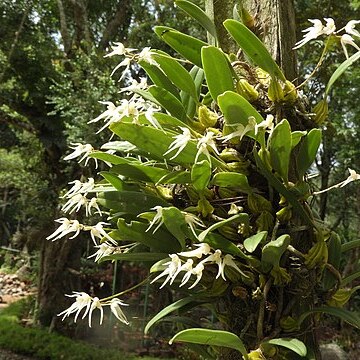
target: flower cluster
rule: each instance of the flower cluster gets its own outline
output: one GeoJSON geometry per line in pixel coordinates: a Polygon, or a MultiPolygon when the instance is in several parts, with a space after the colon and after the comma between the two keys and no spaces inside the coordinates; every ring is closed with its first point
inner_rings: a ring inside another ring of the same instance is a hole
{"type": "Polygon", "coordinates": [[[76,299],[71,306],[62,312],[57,315],[59,316],[63,316],[62,320],[71,315],[75,313],[74,322],[76,323],[78,317],[83,309],[85,310],[82,316],[83,320],[87,315],[88,317],[89,327],[91,327],[92,319],[92,314],[95,309],[99,309],[100,313],[100,326],[103,321],[104,313],[103,306],[110,306],[111,311],[114,316],[120,321],[127,325],[129,324],[127,319],[120,306],[128,306],[118,298],[114,298],[109,301],[105,300],[107,299],[102,300],[97,297],[92,297],[84,292],[73,292],[73,294],[65,296],[71,297],[76,299]]]}
{"type": "Polygon", "coordinates": [[[226,281],[225,274],[224,275],[225,266],[229,266],[233,268],[243,275],[246,276],[235,263],[233,255],[227,254],[223,255],[220,249],[213,251],[209,244],[205,243],[198,244],[195,244],[196,248],[195,249],[175,254],[168,254],[171,260],[165,263],[166,268],[150,282],[153,283],[162,277],[167,276],[160,288],[162,288],[168,283],[172,284],[176,278],[181,272],[185,272],[180,282],[179,288],[180,287],[184,286],[190,279],[193,274],[196,278],[192,285],[188,289],[194,288],[201,280],[206,264],[216,264],[218,267],[218,272],[215,279],[217,279],[221,276],[224,281],[226,281]],[[200,260],[203,256],[207,256],[196,264],[195,263],[196,260],[200,260]],[[187,258],[186,261],[181,258],[187,258]]]}
{"type": "Polygon", "coordinates": [[[360,23],[360,20],[352,20],[347,23],[346,26],[337,31],[336,30],[336,26],[334,20],[331,18],[324,18],[325,22],[325,26],[320,19],[308,19],[314,25],[302,31],[305,33],[302,40],[296,43],[293,49],[297,49],[301,47],[310,41],[317,38],[322,35],[335,35],[342,31],[346,32],[340,36],[340,41],[344,52],[347,59],[349,57],[348,52],[346,46],[349,45],[355,48],[360,52],[360,47],[354,42],[354,38],[351,36],[360,37],[360,33],[355,29],[356,25],[360,23]]]}

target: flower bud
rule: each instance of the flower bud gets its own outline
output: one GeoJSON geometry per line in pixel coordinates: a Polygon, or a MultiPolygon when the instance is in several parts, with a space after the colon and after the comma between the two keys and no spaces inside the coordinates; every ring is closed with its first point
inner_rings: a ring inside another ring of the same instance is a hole
{"type": "Polygon", "coordinates": [[[326,100],[327,99],[323,99],[317,104],[316,104],[312,110],[312,111],[314,114],[312,118],[312,119],[317,125],[321,125],[328,117],[328,104],[326,100]]]}
{"type": "Polygon", "coordinates": [[[284,92],[284,101],[290,104],[294,103],[296,100],[298,96],[297,91],[295,85],[291,82],[287,80],[285,81],[284,92]]]}
{"type": "Polygon", "coordinates": [[[290,221],[291,217],[292,217],[292,213],[291,206],[287,206],[279,210],[276,214],[277,219],[282,223],[286,223],[286,222],[290,221]]]}
{"type": "Polygon", "coordinates": [[[236,150],[232,148],[226,148],[220,153],[220,157],[223,161],[227,162],[236,161],[243,161],[243,158],[240,153],[236,150]]]}
{"type": "Polygon", "coordinates": [[[277,79],[271,79],[270,82],[268,90],[268,97],[272,102],[276,102],[276,103],[284,101],[284,91],[280,83],[277,79]]]}
{"type": "Polygon", "coordinates": [[[250,102],[253,102],[257,100],[259,96],[259,92],[256,90],[254,86],[249,83],[246,79],[241,79],[237,82],[236,87],[237,93],[244,97],[244,98],[250,102]]]}
{"type": "Polygon", "coordinates": [[[211,127],[213,127],[216,123],[218,119],[218,118],[217,114],[210,110],[207,106],[203,105],[202,104],[199,108],[198,118],[199,118],[200,123],[206,127],[206,128],[211,127]]]}

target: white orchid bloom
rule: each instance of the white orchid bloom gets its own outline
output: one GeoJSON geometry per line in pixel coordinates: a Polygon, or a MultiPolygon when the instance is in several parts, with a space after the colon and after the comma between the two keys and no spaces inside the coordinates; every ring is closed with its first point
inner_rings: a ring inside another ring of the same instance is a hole
{"type": "Polygon", "coordinates": [[[85,205],[86,216],[88,216],[92,215],[92,208],[95,208],[97,213],[101,216],[102,216],[102,213],[97,202],[97,199],[98,198],[94,197],[90,199],[85,205]]]}
{"type": "Polygon", "coordinates": [[[129,86],[121,88],[120,93],[125,92],[132,92],[135,90],[146,90],[148,87],[147,78],[145,77],[141,77],[139,83],[136,79],[132,79],[131,83],[129,86]]]}
{"type": "Polygon", "coordinates": [[[95,257],[94,261],[97,262],[104,257],[108,256],[114,253],[115,250],[116,252],[116,247],[112,246],[112,244],[107,242],[104,242],[99,245],[95,246],[98,250],[93,254],[87,257],[90,258],[95,257]]]}
{"type": "Polygon", "coordinates": [[[102,304],[98,297],[94,297],[92,301],[92,303],[90,307],[89,314],[89,325],[90,329],[91,327],[92,314],[95,309],[99,309],[100,311],[100,325],[102,325],[104,312],[103,309],[102,304]]]}
{"type": "Polygon", "coordinates": [[[188,259],[186,262],[179,267],[177,269],[175,273],[174,273],[170,282],[171,285],[175,279],[180,272],[182,271],[191,272],[193,268],[193,263],[195,262],[191,259],[188,259]]]}
{"type": "Polygon", "coordinates": [[[71,197],[75,195],[76,194],[80,193],[80,191],[82,187],[82,182],[78,180],[74,180],[74,181],[67,183],[70,184],[74,184],[65,194],[62,198],[69,197],[71,197]]]}
{"type": "Polygon", "coordinates": [[[261,122],[260,123],[255,125],[255,135],[257,135],[259,130],[260,129],[264,129],[270,133],[270,135],[274,128],[274,116],[270,114],[271,115],[267,115],[266,119],[261,122]]]}
{"type": "Polygon", "coordinates": [[[55,230],[52,234],[45,238],[48,240],[55,241],[73,232],[75,233],[70,239],[74,238],[79,234],[80,230],[84,230],[84,225],[80,224],[79,221],[75,220],[70,220],[64,217],[56,220],[54,221],[61,224],[61,226],[55,230]]]}
{"type": "Polygon", "coordinates": [[[360,180],[360,174],[356,173],[356,171],[349,168],[350,175],[349,176],[346,180],[341,183],[340,187],[344,187],[345,186],[349,183],[358,180],[360,180]]]}
{"type": "Polygon", "coordinates": [[[160,289],[164,287],[170,280],[172,280],[177,271],[182,265],[181,260],[178,256],[177,254],[170,254],[171,261],[168,262],[163,265],[167,265],[167,266],[162,273],[161,273],[150,282],[153,283],[159,279],[164,276],[167,276],[164,282],[160,287],[160,289]]]}
{"type": "MultiPolygon", "coordinates": [[[[94,151],[94,149],[91,144],[72,143],[70,147],[70,148],[74,150],[73,152],[68,155],[64,157],[64,160],[71,160],[76,158],[80,156],[82,156],[78,162],[79,163],[81,163],[85,158],[85,166],[86,166],[89,160],[88,156],[94,151]]],[[[94,159],[96,164],[96,169],[98,166],[97,159],[94,159]]]]}
{"type": "Polygon", "coordinates": [[[241,141],[244,136],[248,133],[254,130],[256,131],[256,128],[257,124],[256,119],[252,116],[248,117],[248,122],[245,127],[242,123],[237,125],[237,130],[227,135],[222,137],[223,143],[225,143],[230,140],[234,138],[239,137],[241,141]]]}
{"type": "Polygon", "coordinates": [[[144,61],[152,65],[158,66],[158,63],[152,58],[152,54],[151,49],[150,47],[145,47],[138,55],[138,61],[144,61]]]}
{"type": "Polygon", "coordinates": [[[101,132],[103,130],[110,125],[110,124],[115,123],[120,121],[124,115],[123,115],[121,106],[117,106],[113,103],[109,101],[99,101],[99,104],[100,103],[107,106],[107,108],[104,112],[94,119],[91,120],[87,123],[92,123],[97,122],[101,120],[104,120],[105,124],[101,129],[97,131],[97,133],[101,132]]]}
{"type": "Polygon", "coordinates": [[[192,250],[178,253],[178,255],[185,257],[195,257],[199,259],[204,255],[207,255],[211,253],[211,248],[209,244],[205,243],[201,243],[199,244],[195,244],[193,245],[197,247],[197,249],[192,250]]]}
{"type": "Polygon", "coordinates": [[[346,46],[346,45],[350,45],[357,49],[359,51],[360,51],[360,47],[355,43],[353,38],[348,34],[344,34],[343,36],[342,34],[340,41],[344,52],[347,59],[349,58],[348,52],[346,46]]]}
{"type": "Polygon", "coordinates": [[[195,228],[196,225],[204,228],[205,226],[203,222],[196,216],[193,214],[185,212],[182,212],[184,215],[185,222],[188,224],[193,234],[196,238],[198,237],[196,233],[195,228]]]}
{"type": "Polygon", "coordinates": [[[220,154],[216,146],[216,144],[214,140],[216,134],[211,131],[208,131],[205,136],[204,136],[198,140],[197,147],[198,151],[195,158],[195,164],[201,154],[205,154],[209,161],[210,161],[210,155],[209,148],[213,150],[217,155],[221,155],[220,154]]]}
{"type": "MultiPolygon", "coordinates": [[[[228,254],[226,254],[223,259],[223,267],[228,266],[232,267],[245,277],[248,278],[248,276],[238,267],[234,261],[234,257],[232,255],[228,254]]],[[[222,277],[224,278],[223,274],[222,277]]]]}
{"type": "Polygon", "coordinates": [[[78,317],[80,313],[84,307],[86,309],[83,315],[83,319],[86,316],[90,309],[90,307],[92,303],[92,297],[86,293],[84,292],[73,292],[73,294],[71,295],[66,295],[64,296],[71,297],[75,297],[75,302],[67,309],[58,314],[58,316],[63,316],[62,320],[74,313],[75,313],[74,323],[76,323],[78,317]]]}
{"type": "Polygon", "coordinates": [[[183,133],[175,136],[173,138],[175,139],[169,146],[168,150],[163,154],[164,156],[177,149],[178,149],[176,153],[169,159],[172,160],[178,156],[184,149],[188,143],[191,139],[191,133],[189,129],[185,127],[180,127],[183,133]]]}
{"type": "Polygon", "coordinates": [[[325,18],[323,19],[327,22],[326,23],[322,31],[322,33],[326,35],[330,35],[336,32],[336,26],[334,20],[331,18],[325,18]]]}
{"type": "Polygon", "coordinates": [[[120,306],[127,306],[129,305],[123,302],[119,299],[117,298],[113,298],[110,302],[110,307],[111,311],[117,319],[127,325],[129,325],[129,323],[127,319],[120,306]]]}
{"type": "MultiPolygon", "coordinates": [[[[188,289],[191,289],[195,287],[199,282],[201,280],[204,268],[204,265],[201,263],[200,263],[192,270],[192,274],[196,276],[196,280],[195,281],[188,289]]],[[[183,284],[184,283],[180,284],[183,285],[183,284]]]]}
{"type": "Polygon", "coordinates": [[[323,31],[324,27],[320,19],[307,19],[314,25],[304,30],[301,31],[305,33],[306,33],[303,38],[303,39],[296,43],[293,49],[297,49],[301,47],[311,40],[315,39],[319,36],[323,34],[323,31]]]}
{"type": "Polygon", "coordinates": [[[159,206],[154,206],[156,207],[151,208],[151,210],[156,210],[156,213],[154,217],[146,230],[147,233],[154,225],[158,224],[157,225],[157,227],[153,230],[153,234],[160,228],[163,223],[163,218],[162,220],[163,212],[163,207],[159,206]]]}
{"type": "Polygon", "coordinates": [[[78,212],[82,206],[86,206],[88,204],[88,200],[84,195],[80,194],[76,194],[69,198],[69,200],[62,206],[61,210],[66,213],[68,212],[70,214],[74,212],[78,212]]]}
{"type": "Polygon", "coordinates": [[[129,69],[131,64],[131,59],[127,57],[117,65],[112,71],[110,75],[110,77],[114,75],[114,74],[119,68],[124,67],[126,68],[123,71],[121,76],[118,81],[121,81],[124,77],[129,69]]]}
{"type": "Polygon", "coordinates": [[[113,42],[114,45],[110,45],[110,46],[112,49],[112,51],[104,56],[104,58],[107,57],[111,57],[116,55],[119,56],[126,55],[124,54],[130,53],[136,50],[137,49],[127,48],[125,47],[123,43],[119,42],[113,42]]]}
{"type": "Polygon", "coordinates": [[[94,226],[84,226],[84,230],[86,231],[90,231],[91,238],[96,246],[97,246],[96,238],[100,239],[101,241],[104,237],[105,238],[111,243],[115,245],[117,245],[117,242],[109,236],[103,228],[104,225],[111,225],[108,223],[103,222],[99,222],[94,226]]]}
{"type": "Polygon", "coordinates": [[[360,20],[350,20],[346,25],[344,29],[347,34],[352,35],[356,37],[360,37],[360,32],[355,29],[355,26],[360,23],[360,20]]]}
{"type": "Polygon", "coordinates": [[[158,112],[157,111],[154,107],[149,107],[145,112],[145,118],[149,121],[152,126],[158,129],[162,129],[161,125],[160,124],[156,118],[154,117],[154,113],[158,112]]]}

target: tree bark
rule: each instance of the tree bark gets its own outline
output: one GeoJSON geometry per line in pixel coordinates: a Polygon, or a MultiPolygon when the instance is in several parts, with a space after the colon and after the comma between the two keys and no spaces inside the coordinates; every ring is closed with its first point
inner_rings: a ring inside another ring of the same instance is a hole
{"type": "Polygon", "coordinates": [[[295,23],[295,12],[293,0],[243,0],[243,7],[254,17],[255,23],[255,31],[262,40],[273,57],[281,67],[287,79],[291,81],[297,77],[296,58],[296,53],[292,48],[296,42],[295,23]]]}
{"type": "Polygon", "coordinates": [[[68,30],[67,22],[63,2],[62,0],[57,0],[58,9],[59,11],[60,27],[60,31],[63,42],[64,50],[64,54],[68,55],[71,49],[71,37],[68,30]]]}

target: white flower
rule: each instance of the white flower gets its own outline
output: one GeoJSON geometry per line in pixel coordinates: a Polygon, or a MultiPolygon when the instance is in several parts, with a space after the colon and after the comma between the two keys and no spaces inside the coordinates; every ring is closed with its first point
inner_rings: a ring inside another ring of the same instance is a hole
{"type": "Polygon", "coordinates": [[[92,178],[88,178],[88,181],[82,184],[82,186],[79,192],[85,194],[85,195],[89,192],[93,190],[95,186],[95,182],[93,178],[91,177],[92,178]]]}
{"type": "Polygon", "coordinates": [[[97,212],[101,217],[102,215],[102,213],[99,207],[97,202],[97,198],[93,197],[85,204],[86,216],[88,216],[92,215],[92,208],[95,208],[97,212]]]}
{"type": "Polygon", "coordinates": [[[324,19],[326,22],[325,26],[322,31],[322,33],[326,35],[330,35],[336,32],[336,26],[333,19],[331,18],[324,18],[324,19]]]}
{"type": "Polygon", "coordinates": [[[180,127],[180,129],[184,132],[181,134],[177,135],[173,137],[175,139],[169,146],[168,150],[163,154],[164,156],[177,149],[178,149],[174,156],[173,156],[169,159],[172,160],[175,158],[183,151],[187,144],[191,139],[191,133],[189,129],[185,127],[180,127]]]}
{"type": "Polygon", "coordinates": [[[121,81],[124,77],[126,73],[129,69],[130,68],[131,60],[131,59],[127,57],[115,67],[111,73],[110,76],[114,76],[112,75],[121,67],[125,67],[121,76],[118,81],[121,81]]]}
{"type": "MultiPolygon", "coordinates": [[[[238,267],[234,261],[234,257],[232,255],[228,254],[226,254],[223,259],[223,267],[228,266],[232,267],[245,277],[248,278],[248,276],[238,267]]],[[[224,278],[223,274],[222,277],[224,278]]]]}
{"type": "Polygon", "coordinates": [[[248,122],[246,126],[242,124],[238,124],[237,126],[237,130],[221,138],[223,142],[224,143],[236,137],[240,137],[240,142],[244,136],[249,132],[253,131],[255,129],[256,131],[257,122],[256,124],[256,119],[252,116],[248,117],[248,122]]]}
{"type": "Polygon", "coordinates": [[[149,47],[145,47],[138,55],[138,61],[144,61],[152,65],[158,66],[158,64],[152,57],[151,48],[149,47]]]}
{"type": "Polygon", "coordinates": [[[255,125],[255,134],[256,136],[259,130],[260,129],[264,129],[268,131],[270,134],[273,130],[274,126],[274,116],[270,114],[271,115],[267,115],[266,119],[261,122],[260,123],[255,125]]]}
{"type": "Polygon", "coordinates": [[[104,56],[105,57],[111,57],[115,55],[117,55],[121,56],[127,54],[125,53],[130,53],[136,50],[137,49],[126,48],[123,43],[119,42],[113,42],[114,45],[110,45],[112,49],[112,51],[104,56]]]}
{"type": "Polygon", "coordinates": [[[360,174],[357,174],[356,171],[353,170],[349,168],[350,175],[349,176],[346,180],[341,183],[340,187],[344,187],[345,186],[349,183],[358,180],[360,180],[360,174]]]}
{"type": "Polygon", "coordinates": [[[71,189],[67,191],[64,196],[62,196],[63,198],[68,197],[74,196],[75,194],[79,193],[79,192],[82,187],[82,182],[78,180],[74,180],[74,181],[67,183],[70,184],[75,184],[70,188],[71,189]]]}
{"type": "Polygon", "coordinates": [[[163,218],[162,220],[163,212],[163,207],[159,206],[154,206],[156,207],[151,208],[151,210],[156,210],[156,213],[153,219],[146,230],[146,232],[150,230],[154,225],[158,224],[156,228],[153,230],[153,234],[154,233],[160,228],[163,223],[163,218]]]}
{"type": "Polygon", "coordinates": [[[87,182],[83,183],[81,181],[77,180],[67,183],[70,184],[74,184],[70,189],[63,197],[63,198],[68,197],[66,198],[70,198],[78,194],[82,194],[87,195],[87,193],[93,190],[95,186],[95,182],[93,178],[89,178],[87,182]]]}
{"type": "Polygon", "coordinates": [[[118,320],[128,325],[129,323],[125,315],[120,307],[120,305],[123,306],[127,306],[129,305],[123,302],[119,299],[117,298],[115,298],[110,301],[110,307],[111,311],[118,320]]]}
{"type": "MultiPolygon", "coordinates": [[[[85,159],[85,167],[90,159],[88,157],[90,153],[94,151],[94,148],[89,144],[74,143],[69,147],[74,150],[73,152],[65,157],[64,156],[64,160],[69,160],[74,159],[82,155],[83,155],[78,162],[80,162],[79,163],[85,159]]],[[[98,165],[97,163],[97,159],[94,159],[96,164],[96,169],[98,165]]]]}
{"type": "Polygon", "coordinates": [[[315,39],[319,36],[323,34],[323,28],[324,28],[322,23],[321,20],[317,19],[307,19],[314,25],[304,30],[301,31],[305,33],[306,33],[303,38],[303,39],[296,43],[293,49],[297,49],[299,48],[311,40],[315,39]]]}
{"type": "Polygon", "coordinates": [[[104,119],[105,124],[101,129],[97,131],[97,133],[101,132],[104,129],[111,124],[115,122],[119,122],[123,116],[121,106],[117,106],[111,102],[109,101],[100,101],[99,103],[103,104],[107,106],[107,108],[104,112],[94,119],[91,120],[87,123],[92,123],[97,122],[100,120],[104,119]]]}
{"type": "Polygon", "coordinates": [[[355,43],[353,38],[348,34],[345,34],[341,36],[341,44],[346,57],[347,58],[349,58],[348,52],[346,46],[346,45],[350,45],[354,47],[359,51],[360,51],[360,47],[355,43]]]}
{"type": "Polygon", "coordinates": [[[217,249],[214,253],[210,255],[200,262],[203,264],[210,263],[214,263],[218,265],[218,273],[216,277],[216,279],[221,275],[225,281],[223,266],[224,267],[222,259],[222,254],[221,250],[217,249]]]}
{"type": "MultiPolygon", "coordinates": [[[[198,284],[202,277],[202,274],[204,269],[204,265],[201,263],[200,263],[192,270],[192,274],[196,276],[197,277],[195,281],[188,289],[192,289],[193,288],[198,284]]],[[[183,283],[182,283],[181,286],[185,284],[183,283]]]]}
{"type": "Polygon", "coordinates": [[[167,276],[164,282],[160,287],[160,289],[164,287],[169,281],[173,279],[174,275],[175,273],[176,275],[178,268],[182,267],[181,260],[177,254],[170,254],[171,261],[168,262],[163,265],[167,265],[167,266],[162,273],[161,273],[150,282],[153,283],[159,279],[164,276],[167,276]]]}
{"type": "Polygon", "coordinates": [[[81,224],[76,220],[70,220],[66,218],[61,218],[54,221],[57,222],[61,224],[61,226],[55,230],[55,231],[45,239],[54,241],[63,237],[73,232],[75,232],[75,233],[70,239],[74,238],[79,234],[80,230],[84,229],[84,226],[81,224]]]}
{"type": "Polygon", "coordinates": [[[195,162],[196,164],[197,160],[201,154],[205,154],[206,156],[209,160],[210,162],[210,157],[209,148],[210,148],[218,155],[220,154],[216,146],[214,139],[215,135],[212,131],[208,131],[205,136],[199,139],[197,145],[198,151],[195,158],[195,162]]]}
{"type": "Polygon", "coordinates": [[[95,257],[95,262],[99,261],[102,258],[111,255],[117,249],[109,243],[108,242],[104,242],[99,245],[94,246],[99,249],[93,254],[88,257],[89,258],[95,257]]]}
{"type": "Polygon", "coordinates": [[[67,295],[65,296],[71,297],[75,297],[75,301],[69,308],[58,314],[58,316],[63,316],[62,320],[69,316],[75,312],[76,312],[74,320],[75,324],[80,313],[82,309],[86,308],[82,318],[84,318],[87,314],[89,312],[92,301],[92,300],[91,296],[84,292],[73,292],[73,294],[71,295],[67,295]]]}
{"type": "Polygon", "coordinates": [[[121,88],[120,93],[129,91],[132,92],[138,90],[144,90],[148,88],[147,79],[146,77],[141,77],[139,83],[136,79],[132,79],[131,84],[131,85],[121,88]]]}
{"type": "Polygon", "coordinates": [[[200,259],[203,255],[209,255],[207,254],[211,253],[211,248],[209,244],[205,243],[202,243],[193,245],[197,246],[197,249],[192,250],[178,253],[178,255],[185,257],[195,257],[200,259]]]}
{"type": "Polygon", "coordinates": [[[191,259],[188,259],[186,262],[179,267],[177,269],[175,273],[174,273],[170,282],[171,285],[175,279],[180,272],[183,271],[190,272],[191,274],[193,267],[193,262],[195,262],[191,259]]]}
{"type": "Polygon", "coordinates": [[[69,214],[70,214],[75,211],[78,212],[82,205],[87,205],[88,201],[88,199],[84,196],[81,194],[76,194],[69,198],[69,200],[62,206],[61,210],[66,213],[69,212],[69,214]]]}
{"type": "Polygon", "coordinates": [[[103,320],[103,316],[104,314],[101,302],[98,297],[94,297],[92,301],[92,303],[90,307],[89,314],[89,326],[91,329],[91,324],[92,314],[95,309],[99,309],[100,311],[100,325],[102,325],[103,320]]]}
{"type": "Polygon", "coordinates": [[[206,227],[205,226],[201,220],[193,214],[185,212],[182,212],[184,215],[185,222],[188,224],[194,236],[197,238],[197,235],[195,231],[195,225],[202,227],[206,227]]]}
{"type": "Polygon", "coordinates": [[[158,129],[162,129],[162,128],[158,121],[154,116],[153,114],[158,111],[155,108],[151,107],[150,107],[146,110],[145,114],[145,118],[149,121],[152,126],[158,129]]]}
{"type": "Polygon", "coordinates": [[[101,240],[105,237],[106,239],[112,243],[112,244],[117,245],[117,242],[109,236],[103,228],[103,225],[110,225],[110,224],[103,222],[99,222],[94,226],[84,226],[84,230],[89,231],[92,239],[95,245],[97,245],[96,239],[94,238],[98,238],[101,240]]]}
{"type": "Polygon", "coordinates": [[[350,35],[357,36],[355,37],[360,37],[360,33],[355,29],[355,26],[360,23],[360,20],[351,20],[346,24],[345,29],[344,27],[346,33],[350,35]]]}

